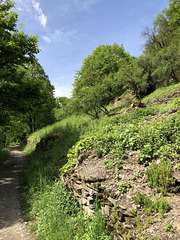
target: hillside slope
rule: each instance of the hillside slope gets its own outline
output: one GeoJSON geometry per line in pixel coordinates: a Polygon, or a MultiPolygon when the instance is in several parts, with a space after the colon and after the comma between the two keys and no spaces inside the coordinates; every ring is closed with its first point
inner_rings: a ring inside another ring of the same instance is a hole
{"type": "MultiPolygon", "coordinates": [[[[66,186],[75,196],[78,201],[82,204],[84,209],[90,213],[94,211],[97,192],[99,197],[101,210],[106,220],[107,228],[112,234],[112,239],[180,239],[180,165],[180,136],[179,132],[180,128],[180,84],[176,84],[156,91],[143,100],[146,106],[145,108],[129,108],[120,114],[98,120],[91,120],[87,118],[74,118],[73,121],[68,120],[49,127],[31,136],[28,140],[28,144],[26,150],[31,160],[31,171],[26,173],[26,184],[34,179],[34,184],[37,183],[38,174],[36,169],[38,169],[42,185],[43,178],[47,178],[52,180],[59,176],[56,168],[61,168],[60,173],[66,186]],[[67,163],[62,167],[65,162],[67,163]]],[[[35,199],[41,197],[36,193],[41,190],[41,186],[36,187],[35,194],[32,193],[32,187],[27,191],[31,192],[28,197],[35,199]]],[[[41,220],[40,212],[36,211],[37,219],[36,223],[41,220]]],[[[33,207],[34,202],[31,202],[30,210],[33,207]]]]}
{"type": "MultiPolygon", "coordinates": [[[[180,102],[180,91],[178,90],[166,96],[158,96],[158,99],[151,96],[151,100],[145,99],[147,107],[144,109],[130,109],[125,111],[122,115],[107,121],[106,120],[101,129],[95,131],[93,137],[94,142],[90,148],[81,152],[76,165],[72,170],[63,176],[63,180],[66,186],[74,194],[85,210],[91,213],[93,209],[92,203],[95,198],[95,191],[98,189],[102,210],[107,220],[109,229],[113,232],[113,239],[180,239],[180,171],[180,150],[179,146],[180,114],[179,110],[180,102]]],[[[71,161],[61,170],[62,174],[71,162],[71,161]]]]}

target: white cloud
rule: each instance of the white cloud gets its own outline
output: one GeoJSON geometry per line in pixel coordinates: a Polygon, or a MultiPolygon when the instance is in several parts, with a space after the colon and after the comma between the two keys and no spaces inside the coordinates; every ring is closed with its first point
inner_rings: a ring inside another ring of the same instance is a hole
{"type": "MultiPolygon", "coordinates": [[[[47,23],[47,17],[44,13],[39,0],[15,0],[15,6],[18,11],[24,13],[22,14],[27,14],[27,12],[29,16],[33,16],[36,20],[37,18],[39,22],[43,27],[46,27],[47,23]]],[[[86,11],[90,9],[93,5],[97,4],[101,1],[104,1],[102,0],[61,0],[58,6],[57,5],[58,12],[58,16],[65,17],[63,16],[67,16],[70,14],[74,11],[78,10],[79,11],[86,11]]]]}
{"type": "Polygon", "coordinates": [[[55,97],[68,97],[68,98],[72,97],[72,90],[73,88],[71,84],[67,85],[60,85],[56,82],[54,85],[55,89],[55,94],[54,92],[55,97]]]}
{"type": "Polygon", "coordinates": [[[50,32],[45,35],[42,36],[42,38],[46,43],[50,43],[61,42],[69,43],[70,39],[77,39],[77,35],[75,30],[68,30],[70,31],[60,30],[56,29],[55,31],[54,29],[54,33],[50,33],[50,32]]]}
{"type": "Polygon", "coordinates": [[[40,3],[38,1],[34,0],[32,0],[32,2],[33,6],[36,11],[38,15],[38,19],[40,23],[43,27],[45,27],[47,23],[47,18],[43,12],[43,11],[40,6],[40,3]]]}
{"type": "Polygon", "coordinates": [[[22,15],[23,13],[24,15],[28,13],[28,15],[33,17],[34,18],[39,21],[40,24],[44,27],[46,27],[47,23],[47,17],[43,12],[42,8],[40,7],[40,3],[36,0],[30,0],[32,1],[26,0],[16,0],[15,3],[15,7],[19,13],[20,11],[22,15]]]}

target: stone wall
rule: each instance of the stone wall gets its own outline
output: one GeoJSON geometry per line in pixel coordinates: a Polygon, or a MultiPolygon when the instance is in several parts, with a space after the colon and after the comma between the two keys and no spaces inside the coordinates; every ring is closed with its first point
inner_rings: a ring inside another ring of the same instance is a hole
{"type": "Polygon", "coordinates": [[[96,196],[100,201],[101,209],[107,223],[107,226],[113,235],[113,239],[117,240],[121,239],[125,239],[124,237],[125,231],[127,234],[130,229],[134,229],[135,219],[130,210],[130,205],[133,204],[133,200],[130,195],[126,194],[122,194],[118,191],[116,187],[110,190],[106,185],[112,179],[113,175],[112,170],[106,169],[102,161],[95,158],[80,160],[75,168],[62,177],[65,187],[75,196],[77,200],[82,206],[83,210],[87,212],[90,216],[92,214],[95,208],[96,196]],[[122,197],[128,196],[126,199],[122,197]],[[120,194],[122,199],[119,199],[120,194]],[[124,201],[124,205],[121,203],[124,201]]]}
{"type": "MultiPolygon", "coordinates": [[[[171,209],[164,218],[159,218],[157,214],[153,215],[151,219],[155,219],[153,223],[149,220],[150,218],[144,213],[139,205],[135,205],[134,201],[134,197],[138,191],[139,192],[144,194],[152,199],[156,198],[161,198],[161,194],[152,190],[148,185],[145,174],[146,168],[145,166],[139,164],[136,157],[137,153],[132,151],[128,152],[128,159],[125,160],[120,169],[116,169],[116,167],[109,169],[104,166],[103,159],[98,159],[97,155],[92,152],[83,151],[79,156],[77,165],[70,171],[63,176],[62,179],[66,188],[70,190],[85,211],[90,215],[92,214],[95,208],[96,195],[100,201],[101,209],[106,221],[108,230],[111,232],[114,240],[127,239],[137,239],[142,236],[146,239],[158,239],[158,237],[163,240],[168,240],[172,239],[176,240],[180,240],[180,229],[178,224],[180,219],[179,209],[180,203],[180,193],[175,194],[173,193],[169,193],[167,198],[171,206],[171,209]],[[165,229],[167,222],[172,223],[177,229],[173,232],[167,232],[165,229]],[[137,219],[139,218],[139,222],[142,226],[143,231],[138,230],[137,219]],[[137,211],[138,213],[138,218],[137,217],[137,211]]],[[[174,177],[179,176],[179,171],[173,166],[172,173],[174,177]]],[[[175,181],[179,181],[178,177],[175,181]]]]}

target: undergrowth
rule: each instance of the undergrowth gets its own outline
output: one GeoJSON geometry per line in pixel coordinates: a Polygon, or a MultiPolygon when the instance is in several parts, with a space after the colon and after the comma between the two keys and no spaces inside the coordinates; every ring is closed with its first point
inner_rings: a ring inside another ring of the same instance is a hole
{"type": "Polygon", "coordinates": [[[5,162],[3,161],[7,160],[10,155],[10,151],[9,148],[3,148],[1,149],[0,150],[0,163],[5,162]]]}
{"type": "Polygon", "coordinates": [[[149,95],[144,98],[143,101],[144,102],[148,103],[152,102],[151,103],[156,100],[162,99],[164,97],[170,97],[180,89],[180,83],[177,84],[168,86],[160,88],[155,91],[149,95]]]}
{"type": "Polygon", "coordinates": [[[164,161],[166,160],[162,161],[158,165],[154,160],[152,163],[151,167],[146,170],[146,174],[149,186],[154,187],[155,187],[157,191],[162,193],[164,196],[169,190],[173,191],[177,191],[178,190],[175,183],[175,178],[174,180],[171,174],[171,164],[170,160],[164,161]]]}
{"type": "Polygon", "coordinates": [[[36,200],[33,205],[32,212],[33,216],[38,220],[38,225],[36,224],[32,226],[38,235],[38,239],[44,239],[51,240],[49,239],[58,240],[87,239],[105,239],[110,240],[111,238],[105,230],[105,223],[103,219],[97,210],[94,216],[89,217],[80,209],[75,200],[64,188],[62,183],[58,181],[52,184],[48,184],[45,189],[41,192],[36,200]]]}

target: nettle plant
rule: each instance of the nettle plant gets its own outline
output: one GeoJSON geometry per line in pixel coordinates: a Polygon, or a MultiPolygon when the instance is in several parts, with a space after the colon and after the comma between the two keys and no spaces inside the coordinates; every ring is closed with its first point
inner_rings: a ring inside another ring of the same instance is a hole
{"type": "Polygon", "coordinates": [[[60,173],[63,175],[67,172],[71,170],[77,163],[79,154],[83,151],[81,150],[90,149],[91,149],[93,145],[94,141],[95,138],[92,136],[88,136],[81,140],[70,149],[67,155],[68,161],[60,170],[60,173]]]}

